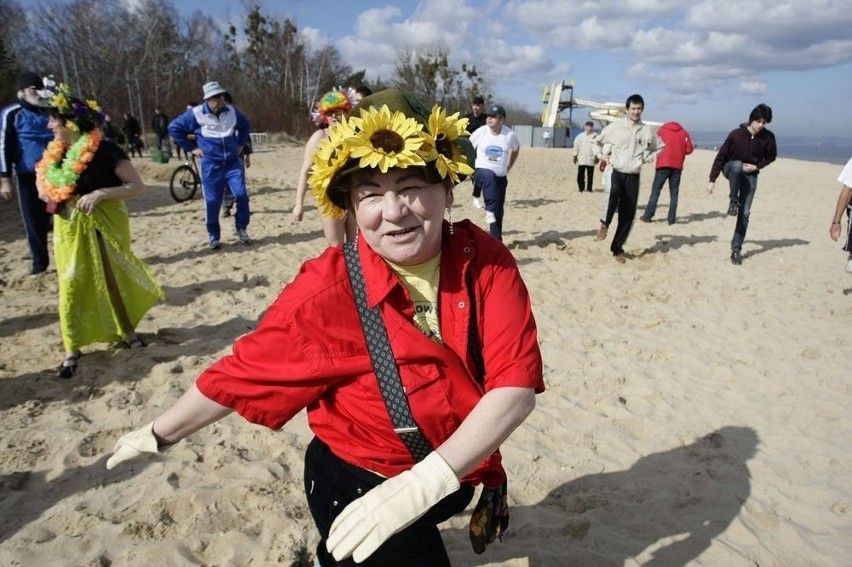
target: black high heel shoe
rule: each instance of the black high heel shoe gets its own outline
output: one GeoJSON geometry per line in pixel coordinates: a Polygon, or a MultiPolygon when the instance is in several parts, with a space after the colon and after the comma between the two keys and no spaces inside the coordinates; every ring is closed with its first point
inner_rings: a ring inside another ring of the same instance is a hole
{"type": "Polygon", "coordinates": [[[59,367],[58,372],[60,379],[70,379],[75,373],[78,366],[78,361],[81,355],[82,354],[78,351],[66,357],[59,367]]]}
{"type": "Polygon", "coordinates": [[[147,346],[147,343],[142,339],[141,335],[137,334],[131,339],[126,342],[127,346],[132,349],[139,348],[143,348],[147,346]]]}

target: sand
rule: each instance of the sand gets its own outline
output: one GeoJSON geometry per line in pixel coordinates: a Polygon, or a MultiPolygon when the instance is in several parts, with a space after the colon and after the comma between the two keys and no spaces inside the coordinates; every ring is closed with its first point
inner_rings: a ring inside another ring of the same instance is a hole
{"type": "MultiPolygon", "coordinates": [[[[548,386],[533,414],[502,447],[509,476],[512,517],[509,537],[477,557],[467,541],[467,514],[441,526],[455,566],[744,565],[777,566],[846,565],[852,552],[852,392],[846,371],[850,341],[852,276],[844,272],[845,255],[827,234],[839,187],[837,165],[781,160],[762,172],[741,267],[728,260],[734,219],[725,215],[727,187],[721,182],[714,197],[704,193],[713,152],[699,150],[686,160],[677,224],[666,225],[667,189],[653,224],[636,223],[625,248],[631,257],[623,266],[612,260],[607,243],[593,241],[601,198],[598,172],[595,193],[578,193],[569,150],[524,148],[510,178],[504,234],[530,289],[538,324],[548,386]]],[[[62,357],[56,305],[56,272],[30,279],[28,254],[16,204],[0,203],[0,566],[312,565],[316,537],[302,490],[303,451],[311,436],[303,413],[277,433],[251,424],[234,415],[194,435],[167,454],[107,471],[104,464],[118,436],[153,419],[191,384],[198,374],[250,329],[303,262],[325,248],[315,208],[298,224],[290,216],[302,148],[280,146],[256,152],[249,177],[253,211],[250,248],[237,242],[231,219],[223,221],[223,249],[207,251],[202,202],[173,203],[166,182],[175,164],[133,160],[150,186],[144,198],[130,203],[135,252],[148,263],[167,292],[167,300],[152,309],[139,328],[150,344],[143,350],[103,344],[85,348],[79,373],[69,381],[58,380],[55,370],[62,357]]],[[[458,187],[453,219],[468,217],[483,225],[483,212],[471,207],[469,182],[458,187]]],[[[647,201],[653,170],[643,173],[640,213],[647,201]]]]}

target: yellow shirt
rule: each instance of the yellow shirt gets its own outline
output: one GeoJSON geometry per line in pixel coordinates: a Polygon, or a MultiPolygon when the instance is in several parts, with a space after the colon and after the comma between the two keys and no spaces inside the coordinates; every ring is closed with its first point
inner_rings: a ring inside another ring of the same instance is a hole
{"type": "Polygon", "coordinates": [[[440,263],[441,257],[440,252],[436,257],[424,263],[411,266],[400,266],[393,263],[387,262],[390,267],[400,278],[408,290],[414,306],[414,324],[427,336],[438,343],[442,343],[438,310],[438,293],[440,274],[440,263]]]}

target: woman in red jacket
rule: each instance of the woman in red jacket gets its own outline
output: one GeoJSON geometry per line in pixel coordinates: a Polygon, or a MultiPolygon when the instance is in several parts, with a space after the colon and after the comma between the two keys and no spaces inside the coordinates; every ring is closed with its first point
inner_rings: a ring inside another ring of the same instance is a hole
{"type": "Polygon", "coordinates": [[[670,194],[670,201],[668,213],[668,224],[672,225],[676,222],[679,188],[685,156],[691,154],[694,149],[690,134],[677,122],[671,121],[662,125],[656,132],[666,145],[656,159],[656,171],[648,204],[641,219],[645,222],[651,222],[656,210],[658,199],[664,184],[668,179],[670,194]]]}
{"type": "MultiPolygon", "coordinates": [[[[145,453],[156,453],[235,411],[249,421],[277,430],[304,408],[314,436],[305,456],[305,491],[321,540],[316,550],[320,566],[377,566],[442,567],[450,565],[437,524],[465,509],[478,484],[499,492],[506,484],[498,447],[535,407],[535,394],[543,391],[542,364],[529,297],[513,257],[504,245],[468,221],[453,223],[443,218],[453,205],[453,187],[472,172],[473,154],[463,120],[436,105],[430,110],[410,95],[391,88],[364,98],[349,118],[343,117],[316,150],[310,184],[323,215],[354,215],[359,231],[354,241],[327,248],[318,258],[308,261],[267,312],[257,329],[237,341],[232,353],[209,367],[177,402],[155,421],[119,439],[108,468],[145,453]],[[383,329],[390,350],[374,359],[372,336],[383,329]],[[388,382],[400,388],[390,397],[379,381],[389,367],[399,373],[388,382]],[[363,325],[359,307],[379,318],[363,325]]],[[[472,537],[481,534],[480,524],[470,526],[472,537]]]]}

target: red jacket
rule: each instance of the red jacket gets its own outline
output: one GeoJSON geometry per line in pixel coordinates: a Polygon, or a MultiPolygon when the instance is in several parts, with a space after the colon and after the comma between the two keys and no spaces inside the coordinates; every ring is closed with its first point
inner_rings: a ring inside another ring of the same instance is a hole
{"type": "MultiPolygon", "coordinates": [[[[319,258],[307,262],[266,313],[258,328],[236,341],[232,355],[219,360],[199,377],[196,385],[205,396],[236,411],[249,421],[277,429],[306,407],[310,429],[344,461],[391,478],[412,467],[415,461],[394,431],[371,364],[340,246],[328,248],[319,258]]],[[[511,253],[499,242],[468,221],[460,221],[450,235],[444,222],[438,302],[443,345],[429,338],[412,323],[414,308],[406,287],[359,235],[358,248],[364,272],[369,306],[379,305],[414,419],[434,448],[446,441],[477,403],[485,391],[500,387],[527,387],[543,392],[542,362],[528,293],[511,253]],[[469,283],[476,299],[476,323],[485,369],[484,388],[473,379],[468,350],[470,307],[469,283]]],[[[505,479],[498,451],[463,480],[497,487],[505,479]]]]}
{"type": "Polygon", "coordinates": [[[662,125],[656,132],[666,145],[657,158],[656,163],[656,168],[670,168],[682,170],[685,158],[685,156],[691,154],[694,149],[690,135],[678,122],[670,121],[662,125]]]}

